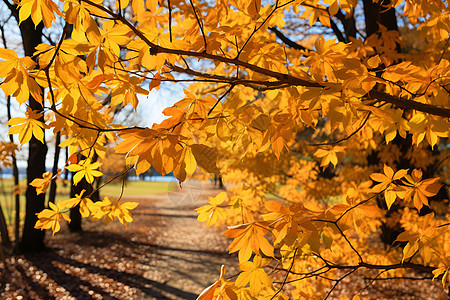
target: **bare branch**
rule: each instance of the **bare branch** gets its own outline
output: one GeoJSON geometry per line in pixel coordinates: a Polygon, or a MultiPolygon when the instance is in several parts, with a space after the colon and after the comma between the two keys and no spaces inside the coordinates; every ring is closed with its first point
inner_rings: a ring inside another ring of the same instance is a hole
{"type": "Polygon", "coordinates": [[[298,50],[310,50],[303,46],[293,41],[287,37],[280,31],[275,27],[270,27],[269,30],[275,33],[278,38],[289,47],[298,50]]]}
{"type": "Polygon", "coordinates": [[[207,50],[207,43],[206,38],[203,27],[203,24],[199,18],[192,0],[189,0],[190,3],[194,13],[196,19],[200,29],[202,37],[203,37],[204,43],[204,50],[202,51],[206,52],[207,50]]]}

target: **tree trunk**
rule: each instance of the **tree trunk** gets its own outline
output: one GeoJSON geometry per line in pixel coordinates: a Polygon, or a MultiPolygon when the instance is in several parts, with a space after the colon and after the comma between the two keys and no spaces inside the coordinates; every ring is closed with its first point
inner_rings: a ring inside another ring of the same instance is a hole
{"type": "MultiPolygon", "coordinates": [[[[16,247],[20,239],[20,194],[16,192],[14,193],[15,201],[15,210],[14,233],[14,243],[16,247]]],[[[19,186],[19,173],[17,163],[17,159],[14,153],[12,156],[12,164],[13,174],[14,186],[17,187],[19,186]]],[[[11,109],[11,96],[9,95],[6,100],[7,100],[7,115],[9,121],[12,118],[11,109]]],[[[1,31],[3,46],[6,50],[8,48],[5,34],[3,25],[0,29],[1,31]]],[[[9,137],[10,143],[14,143],[14,136],[10,133],[9,137]]]]}
{"type": "Polygon", "coordinates": [[[12,248],[11,240],[10,239],[6,222],[1,204],[0,205],[0,229],[1,245],[2,249],[6,249],[8,250],[12,248]]]}
{"type": "Polygon", "coordinates": [[[56,193],[57,189],[56,178],[55,174],[56,175],[58,171],[58,166],[60,153],[60,149],[59,145],[61,142],[61,136],[60,132],[57,132],[55,138],[55,149],[53,167],[52,172],[54,177],[51,181],[49,191],[49,202],[55,203],[56,193]]]}
{"type": "MultiPolygon", "coordinates": [[[[83,230],[82,227],[82,220],[81,215],[79,209],[79,205],[77,205],[70,210],[70,217],[71,221],[69,224],[69,228],[71,232],[80,232],[83,230]]],[[[84,178],[75,186],[74,184],[73,186],[73,175],[72,177],[72,182],[70,196],[72,198],[74,198],[76,194],[80,194],[84,189],[85,191],[83,195],[84,196],[86,196],[92,193],[93,189],[92,185],[87,182],[84,178]]]]}
{"type": "MultiPolygon", "coordinates": [[[[36,214],[44,209],[45,199],[45,194],[37,195],[36,188],[29,185],[35,178],[40,178],[45,171],[45,161],[47,150],[47,145],[42,143],[33,137],[29,143],[29,151],[27,173],[26,208],[26,212],[22,238],[19,247],[19,252],[30,252],[44,250],[45,248],[44,242],[45,232],[34,228],[37,218],[36,214]]],[[[24,50],[26,56],[32,56],[36,46],[42,42],[42,36],[43,24],[41,23],[36,27],[30,18],[20,23],[20,29],[22,37],[24,50]]],[[[42,111],[42,105],[30,96],[29,103],[30,108],[38,111],[42,111]]],[[[39,121],[45,121],[42,116],[39,121]]]]}
{"type": "MultiPolygon", "coordinates": [[[[73,183],[73,173],[72,176],[71,185],[70,198],[74,198],[76,194],[80,194],[85,189],[83,196],[87,196],[92,193],[94,189],[93,185],[96,181],[94,180],[93,184],[88,183],[84,178],[75,186],[73,183]]],[[[69,228],[71,232],[78,232],[82,231],[82,219],[81,215],[79,211],[79,204],[70,210],[70,217],[71,221],[69,224],[69,228]]],[[[99,201],[99,193],[97,189],[90,199],[94,201],[94,202],[99,201]]],[[[92,162],[96,162],[98,158],[98,154],[94,154],[92,158],[92,162]]],[[[83,160],[87,158],[84,156],[79,156],[78,160],[83,160]]],[[[98,185],[98,180],[97,183],[98,185]]]]}
{"type": "MultiPolygon", "coordinates": [[[[16,190],[14,194],[15,200],[15,207],[14,230],[14,241],[16,248],[20,240],[20,207],[21,209],[20,200],[20,194],[16,190]]],[[[19,187],[19,173],[17,164],[17,160],[15,154],[12,157],[13,178],[15,187],[19,187]]],[[[7,111],[8,119],[12,119],[11,108],[11,96],[7,96],[7,111]]],[[[10,133],[9,138],[11,143],[14,143],[14,136],[10,133]]]]}
{"type": "Polygon", "coordinates": [[[363,0],[366,30],[367,37],[378,32],[379,30],[379,24],[383,25],[389,30],[393,30],[398,31],[397,21],[394,8],[390,8],[386,10],[386,6],[390,5],[390,0],[385,0],[380,3],[375,2],[371,0],[363,0]]]}
{"type": "MultiPolygon", "coordinates": [[[[386,27],[388,31],[399,31],[398,28],[397,19],[395,13],[395,8],[392,7],[388,9],[385,8],[391,4],[391,0],[383,0],[379,2],[375,2],[372,0],[363,0],[365,20],[366,30],[366,36],[369,37],[370,35],[378,33],[380,28],[380,24],[385,27],[386,27]]],[[[401,50],[400,46],[397,42],[396,49],[400,54],[401,50]]]]}

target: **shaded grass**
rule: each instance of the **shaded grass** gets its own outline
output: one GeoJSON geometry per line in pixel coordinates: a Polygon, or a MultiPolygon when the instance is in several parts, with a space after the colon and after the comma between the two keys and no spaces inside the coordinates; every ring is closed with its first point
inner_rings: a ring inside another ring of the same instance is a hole
{"type": "MultiPolygon", "coordinates": [[[[128,181],[124,187],[124,196],[150,196],[150,195],[166,193],[170,191],[175,191],[176,189],[175,183],[170,182],[128,181]]],[[[14,183],[13,179],[0,179],[0,203],[8,225],[12,224],[14,219],[15,209],[14,183]]],[[[111,183],[102,188],[100,192],[100,196],[110,196],[117,197],[121,194],[122,184],[120,183],[111,183]]],[[[70,198],[70,185],[64,186],[60,181],[57,186],[56,202],[70,198]]],[[[25,214],[25,204],[26,178],[19,181],[19,186],[21,191],[20,202],[21,210],[20,214],[22,220],[25,214]]],[[[46,201],[48,201],[48,192],[46,195],[46,201]]]]}
{"type": "MultiPolygon", "coordinates": [[[[171,182],[163,182],[141,181],[129,181],[124,185],[124,189],[123,196],[147,196],[157,194],[161,194],[176,190],[175,183],[171,182]]],[[[101,193],[102,195],[113,196],[119,196],[121,192],[122,188],[122,183],[112,183],[102,188],[101,193]]]]}

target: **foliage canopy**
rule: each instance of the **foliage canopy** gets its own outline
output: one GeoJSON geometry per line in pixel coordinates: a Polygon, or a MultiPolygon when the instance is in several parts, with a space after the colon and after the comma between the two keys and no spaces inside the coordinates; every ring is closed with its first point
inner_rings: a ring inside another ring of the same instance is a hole
{"type": "MultiPolygon", "coordinates": [[[[361,269],[370,270],[374,278],[402,277],[411,269],[427,272],[440,279],[445,289],[450,279],[450,217],[448,208],[450,88],[449,36],[450,12],[445,0],[374,1],[318,0],[230,1],[84,0],[75,1],[18,0],[20,22],[30,18],[36,26],[41,22],[49,29],[58,17],[66,24],[56,45],[40,44],[32,57],[20,57],[11,49],[0,49],[1,90],[22,104],[32,97],[43,105],[43,111],[28,109],[24,117],[12,118],[10,133],[17,134],[22,145],[34,138],[43,142],[45,128],[69,137],[59,145],[69,149],[75,185],[84,178],[89,184],[102,174],[94,157],[104,158],[107,143],[117,143],[115,151],[126,155],[126,163],[140,174],[152,167],[163,174],[173,173],[182,183],[198,169],[221,175],[225,182],[235,183],[228,191],[209,198],[209,204],[197,209],[200,220],[209,225],[229,225],[224,235],[232,239],[228,252],[237,253],[242,272],[233,281],[224,277],[224,267],[219,280],[200,294],[199,299],[267,298],[272,299],[311,299],[328,297],[342,279],[361,269]],[[129,104],[137,111],[140,96],[167,86],[166,82],[186,85],[184,98],[164,110],[165,120],[151,128],[131,127],[114,123],[113,112],[129,104]],[[376,242],[381,226],[400,229],[389,244],[395,243],[388,256],[385,247],[376,242]],[[299,26],[312,33],[321,33],[310,47],[300,45],[299,26]],[[402,12],[400,30],[396,24],[395,9],[402,12]],[[374,12],[379,19],[369,20],[374,12]]],[[[64,212],[79,204],[82,216],[109,222],[116,217],[125,225],[132,220],[130,212],[137,204],[108,198],[94,203],[84,191],[74,198],[54,204],[40,213],[37,228],[59,230],[59,221],[70,219],[64,212]]],[[[46,173],[32,184],[41,193],[45,192],[54,174],[46,173]]]]}

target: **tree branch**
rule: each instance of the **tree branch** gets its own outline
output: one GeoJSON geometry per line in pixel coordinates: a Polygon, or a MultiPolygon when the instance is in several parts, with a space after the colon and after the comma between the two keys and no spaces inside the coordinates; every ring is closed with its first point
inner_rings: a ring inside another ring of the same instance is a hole
{"type": "Polygon", "coordinates": [[[331,16],[331,14],[329,17],[331,28],[336,36],[338,38],[339,42],[347,43],[348,41],[349,40],[345,38],[342,33],[339,29],[336,24],[333,20],[331,16]]]}
{"type": "Polygon", "coordinates": [[[372,90],[367,94],[369,98],[393,104],[398,107],[404,109],[412,109],[430,114],[447,118],[450,118],[450,109],[448,108],[423,103],[401,97],[396,97],[380,91],[372,90]]]}
{"type": "MultiPolygon", "coordinates": [[[[302,79],[291,75],[270,70],[242,61],[236,58],[230,58],[204,52],[198,52],[186,50],[166,48],[153,43],[139,30],[123,17],[115,13],[101,5],[95,3],[89,0],[81,0],[105,12],[123,23],[148,45],[152,54],[163,53],[182,55],[199,58],[208,59],[213,61],[217,61],[236,66],[240,66],[257,73],[278,79],[279,82],[288,85],[310,87],[324,88],[326,84],[302,79]]],[[[383,92],[372,90],[367,95],[369,98],[393,104],[402,109],[412,109],[430,114],[447,118],[450,118],[450,108],[441,107],[393,96],[383,92]]]]}
{"type": "Polygon", "coordinates": [[[284,43],[289,47],[293,49],[300,50],[310,50],[303,46],[293,41],[287,37],[275,27],[269,27],[269,30],[276,34],[277,37],[284,43]]]}
{"type": "MultiPolygon", "coordinates": [[[[197,21],[198,25],[200,29],[201,34],[203,38],[204,44],[204,50],[202,51],[206,52],[207,50],[207,44],[206,37],[204,32],[203,25],[197,13],[194,5],[192,0],[189,0],[190,3],[194,14],[197,21]]],[[[170,32],[170,39],[172,39],[172,36],[170,32]]]]}

